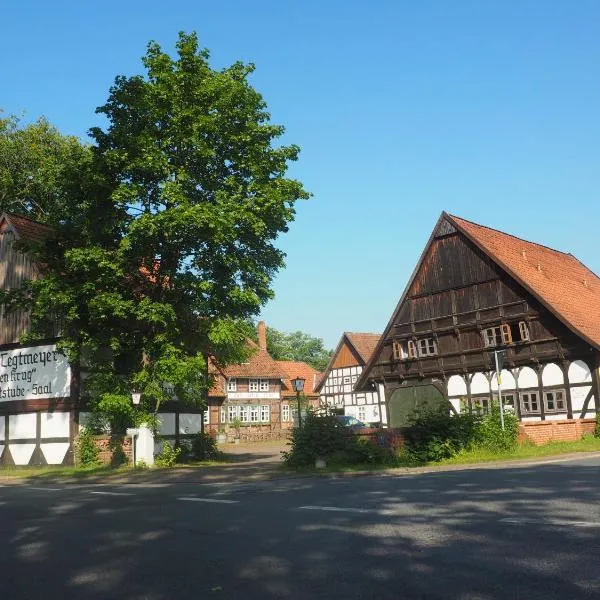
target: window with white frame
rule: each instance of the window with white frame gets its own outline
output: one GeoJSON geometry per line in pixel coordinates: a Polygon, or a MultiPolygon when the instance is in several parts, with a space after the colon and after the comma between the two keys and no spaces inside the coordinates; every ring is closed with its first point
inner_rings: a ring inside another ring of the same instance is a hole
{"type": "Polygon", "coordinates": [[[257,379],[250,379],[249,382],[249,391],[251,392],[255,392],[259,391],[259,380],[257,379]]]}
{"type": "Polygon", "coordinates": [[[255,423],[259,422],[259,406],[257,405],[252,405],[248,408],[250,408],[250,421],[251,423],[255,423]]]}
{"type": "Polygon", "coordinates": [[[290,420],[290,408],[289,404],[282,404],[281,407],[281,413],[282,417],[281,417],[283,422],[289,422],[290,420]]]}
{"type": "Polygon", "coordinates": [[[270,422],[270,406],[268,405],[261,405],[260,410],[260,418],[261,422],[266,423],[270,422]]]}
{"type": "Polygon", "coordinates": [[[237,380],[234,378],[229,378],[227,382],[227,391],[230,392],[236,392],[237,390],[237,380]]]}
{"type": "Polygon", "coordinates": [[[210,409],[206,408],[208,409],[203,412],[203,422],[206,426],[207,425],[209,424],[210,414],[210,409]]]}
{"type": "Polygon", "coordinates": [[[231,422],[235,420],[238,416],[238,408],[240,408],[236,405],[229,405],[228,408],[228,421],[231,422]]]}
{"type": "Polygon", "coordinates": [[[566,412],[566,396],[564,390],[554,390],[550,391],[544,391],[544,406],[545,412],[549,413],[558,412],[566,412]]]}
{"type": "Polygon", "coordinates": [[[249,421],[249,407],[246,405],[241,405],[239,408],[239,418],[242,423],[248,423],[249,421]]]}
{"type": "Polygon", "coordinates": [[[540,406],[539,401],[538,392],[532,391],[534,392],[521,392],[520,395],[521,412],[523,415],[532,414],[540,414],[540,406]]]}
{"type": "Polygon", "coordinates": [[[480,397],[473,397],[471,402],[472,408],[473,413],[480,415],[484,414],[488,414],[490,411],[490,400],[489,396],[482,396],[480,397]]]}
{"type": "Polygon", "coordinates": [[[358,407],[358,420],[364,422],[366,419],[366,408],[364,405],[358,407]]]}
{"type": "Polygon", "coordinates": [[[259,382],[259,391],[263,391],[265,392],[269,391],[269,380],[267,379],[260,379],[259,382]]]}
{"type": "Polygon", "coordinates": [[[521,341],[529,341],[530,339],[530,335],[529,328],[527,323],[528,322],[522,321],[520,322],[519,323],[519,329],[520,337],[521,341]]]}
{"type": "Polygon", "coordinates": [[[227,415],[226,408],[223,406],[221,406],[220,411],[220,422],[223,423],[227,422],[227,415]]]}
{"type": "Polygon", "coordinates": [[[352,382],[353,384],[357,382],[358,377],[357,375],[353,375],[352,378],[352,382]]]}
{"type": "Polygon", "coordinates": [[[436,341],[432,338],[425,338],[418,340],[417,345],[418,351],[418,355],[421,357],[436,355],[438,353],[436,341]]]}
{"type": "Polygon", "coordinates": [[[484,329],[482,332],[485,347],[491,347],[500,346],[512,343],[512,336],[510,326],[506,324],[501,324],[501,325],[484,329]]]}
{"type": "Polygon", "coordinates": [[[351,379],[350,376],[345,376],[343,379],[343,384],[349,384],[351,383],[351,379]]]}

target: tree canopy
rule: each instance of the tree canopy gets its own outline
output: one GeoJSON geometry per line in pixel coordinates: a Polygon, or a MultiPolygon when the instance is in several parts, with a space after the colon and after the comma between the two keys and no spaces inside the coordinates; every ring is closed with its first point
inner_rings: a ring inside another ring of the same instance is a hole
{"type": "Polygon", "coordinates": [[[312,366],[319,371],[324,371],[332,355],[332,351],[325,348],[323,340],[300,331],[288,333],[282,332],[267,326],[267,350],[272,357],[277,360],[283,360],[302,361],[312,366]]]}
{"type": "MultiPolygon", "coordinates": [[[[239,360],[246,347],[247,322],[272,295],[271,283],[285,256],[274,244],[293,219],[295,201],[308,197],[300,182],[285,177],[288,162],[298,159],[298,146],[275,145],[284,128],[270,123],[265,101],[248,81],[254,67],[237,62],[221,71],[210,68],[208,51],[199,48],[196,35],[180,33],[175,59],[163,51],[157,43],[150,43],[143,61],[145,75],[117,76],[106,103],[96,110],[107,118],[107,127],[90,129],[93,144],[88,148],[52,131],[60,144],[73,145],[64,162],[83,163],[86,167],[57,179],[54,193],[36,195],[34,203],[20,211],[18,203],[11,209],[23,214],[40,216],[55,227],[57,235],[41,246],[29,248],[45,267],[45,276],[3,300],[30,307],[33,317],[33,336],[48,336],[48,314],[61,322],[61,344],[72,360],[81,360],[105,378],[120,372],[120,382],[141,387],[146,398],[160,401],[169,396],[162,384],[171,382],[180,398],[198,390],[197,372],[206,372],[205,357],[210,354],[223,363],[239,360]],[[62,193],[68,199],[61,210],[56,199],[62,193]]],[[[0,197],[20,198],[20,185],[5,185],[2,179],[0,197]]]]}

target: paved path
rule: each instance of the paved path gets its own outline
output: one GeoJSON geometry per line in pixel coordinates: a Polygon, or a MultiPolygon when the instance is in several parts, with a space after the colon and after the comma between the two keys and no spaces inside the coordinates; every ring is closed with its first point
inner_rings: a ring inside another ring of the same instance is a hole
{"type": "Polygon", "coordinates": [[[389,599],[456,600],[595,600],[600,597],[600,459],[580,457],[573,461],[516,468],[466,470],[392,477],[278,479],[274,481],[155,483],[97,485],[31,484],[0,486],[0,535],[1,597],[13,600],[54,600],[103,599],[154,600],[220,598],[231,600],[389,599]]]}

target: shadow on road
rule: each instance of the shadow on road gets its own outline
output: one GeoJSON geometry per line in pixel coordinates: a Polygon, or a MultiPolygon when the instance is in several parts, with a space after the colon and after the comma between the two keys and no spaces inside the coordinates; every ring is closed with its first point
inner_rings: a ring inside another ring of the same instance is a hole
{"type": "MultiPolygon", "coordinates": [[[[528,468],[453,472],[415,476],[266,482],[251,492],[242,490],[226,496],[232,504],[205,504],[175,501],[182,493],[181,480],[164,478],[162,490],[120,497],[95,496],[59,491],[40,496],[24,496],[21,503],[11,503],[10,492],[0,505],[3,573],[7,573],[2,598],[122,598],[158,600],[174,598],[419,598],[468,600],[505,598],[550,599],[596,599],[600,597],[600,491],[598,467],[565,463],[528,468]],[[322,511],[317,507],[332,507],[339,510],[322,511]]],[[[251,482],[257,456],[240,454],[239,462],[226,466],[251,482]]],[[[213,481],[218,483],[225,470],[216,473],[213,481]]]]}

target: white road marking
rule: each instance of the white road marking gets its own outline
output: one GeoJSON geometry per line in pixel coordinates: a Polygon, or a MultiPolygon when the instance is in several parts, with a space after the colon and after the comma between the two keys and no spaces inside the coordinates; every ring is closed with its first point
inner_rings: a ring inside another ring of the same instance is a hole
{"type": "Polygon", "coordinates": [[[236,500],[220,499],[210,498],[186,497],[180,497],[176,500],[183,501],[199,502],[210,503],[231,504],[240,503],[236,500]]]}
{"type": "Polygon", "coordinates": [[[542,525],[561,526],[570,527],[581,527],[600,528],[600,522],[594,521],[576,521],[560,519],[540,519],[526,518],[511,517],[500,519],[500,522],[515,525],[527,525],[525,524],[542,525]]]}
{"type": "Polygon", "coordinates": [[[62,488],[54,488],[40,487],[36,487],[30,486],[27,488],[31,490],[44,491],[62,491],[62,488]]]}
{"type": "Polygon", "coordinates": [[[305,506],[298,507],[299,510],[316,510],[334,512],[340,512],[363,513],[370,513],[379,512],[373,510],[357,508],[351,508],[328,506],[324,506],[309,505],[305,506]]]}
{"type": "Polygon", "coordinates": [[[101,491],[91,491],[88,493],[98,495],[119,496],[130,496],[134,495],[134,494],[126,492],[121,492],[101,491]]]}

